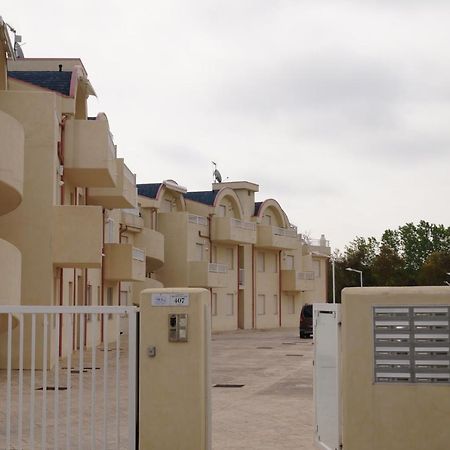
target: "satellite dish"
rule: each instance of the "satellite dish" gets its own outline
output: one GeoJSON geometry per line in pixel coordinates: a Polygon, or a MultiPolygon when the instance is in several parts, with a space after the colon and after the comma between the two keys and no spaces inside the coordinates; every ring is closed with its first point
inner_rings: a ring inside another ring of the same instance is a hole
{"type": "Polygon", "coordinates": [[[218,169],[215,169],[213,173],[214,178],[216,182],[221,183],[222,181],[222,177],[218,169]]]}

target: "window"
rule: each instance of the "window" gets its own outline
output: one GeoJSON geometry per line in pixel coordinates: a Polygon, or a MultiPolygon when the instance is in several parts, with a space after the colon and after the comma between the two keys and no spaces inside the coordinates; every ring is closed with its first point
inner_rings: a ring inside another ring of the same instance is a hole
{"type": "Polygon", "coordinates": [[[295,314],[295,297],[294,295],[290,295],[287,299],[287,304],[288,314],[295,314]]]}
{"type": "MultiPolygon", "coordinates": [[[[97,305],[100,305],[101,301],[101,290],[100,286],[97,286],[97,305]]],[[[101,319],[101,314],[98,314],[97,316],[97,320],[100,321],[101,319]]]]}
{"type": "Polygon", "coordinates": [[[232,270],[234,267],[234,253],[233,248],[227,248],[225,249],[226,253],[226,263],[229,270],[232,270]]]}
{"type": "Polygon", "coordinates": [[[124,306],[128,306],[128,291],[121,290],[120,293],[120,305],[124,306]]]}
{"type": "Polygon", "coordinates": [[[257,271],[260,272],[265,272],[265,256],[264,252],[258,252],[257,255],[257,271]]]}
{"type": "Polygon", "coordinates": [[[226,315],[229,316],[233,316],[234,314],[234,294],[226,294],[226,315]]]}
{"type": "Polygon", "coordinates": [[[227,209],[226,205],[219,205],[218,214],[219,217],[225,217],[226,215],[227,209]]]}
{"type": "Polygon", "coordinates": [[[265,315],[265,295],[263,294],[258,294],[257,297],[257,302],[256,309],[257,315],[265,315]]]}
{"type": "Polygon", "coordinates": [[[269,215],[267,214],[263,216],[263,224],[266,225],[271,225],[272,223],[272,217],[269,215]]]}
{"type": "Polygon", "coordinates": [[[286,270],[293,270],[294,268],[294,256],[292,255],[286,255],[285,264],[286,270]]]}
{"type": "Polygon", "coordinates": [[[278,315],[278,295],[275,294],[273,297],[273,311],[274,315],[278,315]]]}
{"type": "Polygon", "coordinates": [[[213,293],[212,296],[212,303],[211,308],[212,316],[217,316],[218,312],[217,311],[217,293],[213,293]]]}
{"type": "Polygon", "coordinates": [[[315,278],[320,278],[321,274],[321,262],[318,260],[314,260],[313,262],[313,266],[315,278]]]}
{"type": "MultiPolygon", "coordinates": [[[[112,306],[113,304],[113,289],[112,287],[108,287],[107,290],[107,294],[106,298],[107,302],[106,301],[107,306],[112,306]]],[[[108,314],[108,319],[112,319],[112,314],[108,314]]]]}
{"type": "Polygon", "coordinates": [[[161,205],[161,211],[165,213],[173,211],[172,210],[172,200],[166,199],[164,199],[161,205]]]}
{"type": "Polygon", "coordinates": [[[195,252],[197,262],[198,261],[202,261],[203,259],[203,244],[201,243],[196,243],[195,252]]]}

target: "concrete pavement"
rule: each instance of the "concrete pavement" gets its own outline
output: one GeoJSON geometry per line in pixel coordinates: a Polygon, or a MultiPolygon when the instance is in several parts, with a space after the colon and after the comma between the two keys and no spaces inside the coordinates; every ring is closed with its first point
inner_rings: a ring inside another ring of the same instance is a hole
{"type": "Polygon", "coordinates": [[[235,385],[243,384],[243,387],[214,387],[212,396],[213,410],[213,450],[236,450],[240,449],[253,450],[313,450],[313,418],[312,361],[313,349],[312,340],[299,340],[298,329],[266,330],[242,330],[213,334],[212,351],[212,384],[235,385]]]}

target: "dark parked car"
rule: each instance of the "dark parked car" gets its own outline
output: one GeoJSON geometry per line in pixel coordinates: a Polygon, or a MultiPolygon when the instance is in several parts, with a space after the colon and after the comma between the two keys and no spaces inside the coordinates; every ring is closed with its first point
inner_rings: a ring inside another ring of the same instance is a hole
{"type": "Polygon", "coordinates": [[[301,310],[299,322],[299,334],[300,338],[312,337],[313,333],[313,304],[304,304],[301,310]]]}

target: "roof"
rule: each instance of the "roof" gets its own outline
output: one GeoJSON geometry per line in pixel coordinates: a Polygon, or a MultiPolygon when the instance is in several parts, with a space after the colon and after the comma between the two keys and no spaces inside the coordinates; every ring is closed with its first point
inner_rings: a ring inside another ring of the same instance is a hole
{"type": "Polygon", "coordinates": [[[70,88],[72,73],[73,72],[63,71],[9,71],[8,76],[15,79],[36,85],[42,88],[48,89],[59,93],[68,96],[70,95],[70,88]]]}
{"type": "Polygon", "coordinates": [[[219,191],[197,191],[195,192],[188,192],[184,194],[184,197],[189,200],[191,200],[202,203],[208,205],[213,205],[216,197],[219,191]]]}
{"type": "Polygon", "coordinates": [[[259,212],[259,210],[263,202],[255,202],[254,216],[257,216],[259,212]]]}
{"type": "Polygon", "coordinates": [[[149,183],[147,184],[137,184],[138,195],[144,196],[150,198],[156,198],[156,196],[162,184],[163,183],[149,183]]]}

